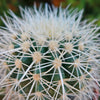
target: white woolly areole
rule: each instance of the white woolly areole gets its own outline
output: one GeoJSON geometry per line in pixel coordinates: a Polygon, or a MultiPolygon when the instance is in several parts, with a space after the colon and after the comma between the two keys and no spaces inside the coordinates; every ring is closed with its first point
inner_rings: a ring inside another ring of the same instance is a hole
{"type": "Polygon", "coordinates": [[[54,67],[57,69],[59,67],[61,67],[62,63],[62,61],[58,58],[56,58],[53,62],[54,67]]]}
{"type": "Polygon", "coordinates": [[[15,62],[15,66],[20,69],[22,68],[22,61],[20,59],[16,59],[15,62]]]}
{"type": "Polygon", "coordinates": [[[52,50],[56,50],[59,46],[57,41],[55,41],[51,40],[49,43],[49,48],[52,50]]]}
{"type": "Polygon", "coordinates": [[[30,46],[30,42],[28,41],[26,41],[22,43],[21,46],[23,51],[26,52],[27,52],[30,46]]]}
{"type": "Polygon", "coordinates": [[[74,63],[74,67],[79,67],[80,65],[80,59],[76,59],[74,63]]]}
{"type": "Polygon", "coordinates": [[[70,53],[71,53],[73,49],[73,44],[71,43],[67,43],[65,44],[65,48],[69,54],[70,53]]]}
{"type": "Polygon", "coordinates": [[[35,74],[34,73],[33,78],[35,81],[39,81],[40,79],[40,75],[39,74],[35,74]]]}
{"type": "Polygon", "coordinates": [[[36,62],[34,63],[39,63],[40,62],[42,58],[41,53],[36,51],[37,52],[34,52],[33,56],[32,54],[33,60],[36,62]]]}
{"type": "Polygon", "coordinates": [[[42,93],[40,92],[36,92],[35,94],[38,98],[42,97],[42,93]]]}

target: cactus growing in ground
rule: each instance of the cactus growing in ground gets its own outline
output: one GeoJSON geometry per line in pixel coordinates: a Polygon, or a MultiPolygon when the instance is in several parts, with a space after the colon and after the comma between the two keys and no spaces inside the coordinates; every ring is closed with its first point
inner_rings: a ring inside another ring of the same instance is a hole
{"type": "Polygon", "coordinates": [[[0,94],[4,95],[3,100],[60,100],[91,100],[94,98],[97,100],[97,96],[93,90],[99,90],[100,86],[99,81],[100,79],[99,74],[100,68],[99,70],[100,61],[99,63],[100,57],[100,50],[99,37],[100,33],[96,34],[100,28],[93,24],[94,22],[89,23],[85,20],[86,21],[81,21],[83,11],[71,10],[59,8],[58,9],[53,7],[53,11],[46,5],[44,11],[41,6],[38,10],[34,6],[34,10],[30,8],[24,9],[20,7],[21,14],[21,18],[16,16],[11,10],[10,12],[11,18],[5,15],[6,21],[2,18],[3,22],[5,23],[6,27],[2,27],[0,30],[1,37],[0,42],[0,70],[1,75],[0,84],[0,94]]]}

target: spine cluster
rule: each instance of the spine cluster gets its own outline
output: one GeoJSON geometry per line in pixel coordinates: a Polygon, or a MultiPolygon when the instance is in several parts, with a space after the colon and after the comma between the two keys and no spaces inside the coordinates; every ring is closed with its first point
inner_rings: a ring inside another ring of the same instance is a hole
{"type": "Polygon", "coordinates": [[[62,8],[56,9],[55,7],[53,12],[47,5],[43,12],[40,7],[38,11],[34,6],[34,10],[30,9],[25,9],[20,8],[21,12],[22,18],[17,17],[12,11],[10,11],[11,17],[6,16],[6,21],[2,19],[7,27],[0,29],[1,38],[0,43],[0,77],[1,75],[0,82],[0,94],[4,95],[3,100],[92,100],[93,97],[97,100],[97,94],[93,91],[99,91],[100,86],[99,82],[100,78],[99,75],[100,67],[99,69],[100,63],[100,43],[99,45],[100,40],[99,37],[100,33],[96,34],[100,28],[94,25],[94,22],[88,23],[85,21],[81,21],[82,11],[79,12],[75,10],[68,10],[67,7],[64,11],[62,8]]]}

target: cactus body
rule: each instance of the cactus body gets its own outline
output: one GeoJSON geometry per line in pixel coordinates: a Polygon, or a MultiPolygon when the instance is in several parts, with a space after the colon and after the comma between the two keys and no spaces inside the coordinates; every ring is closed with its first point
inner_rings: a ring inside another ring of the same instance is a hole
{"type": "Polygon", "coordinates": [[[30,9],[25,9],[20,8],[22,18],[17,17],[11,10],[10,13],[11,17],[6,17],[6,21],[2,19],[7,27],[0,29],[1,38],[0,49],[1,47],[0,54],[0,67],[2,76],[0,80],[1,94],[5,94],[4,99],[2,100],[92,100],[92,98],[97,98],[96,93],[95,95],[94,90],[99,90],[100,85],[98,80],[100,79],[98,72],[100,71],[99,66],[100,64],[99,59],[100,51],[99,38],[99,34],[95,34],[100,28],[95,26],[94,22],[88,23],[85,21],[81,21],[83,11],[77,12],[79,11],[59,8],[60,9],[54,8],[53,12],[46,4],[44,11],[42,11],[41,6],[38,11],[34,6],[34,10],[30,9]]]}

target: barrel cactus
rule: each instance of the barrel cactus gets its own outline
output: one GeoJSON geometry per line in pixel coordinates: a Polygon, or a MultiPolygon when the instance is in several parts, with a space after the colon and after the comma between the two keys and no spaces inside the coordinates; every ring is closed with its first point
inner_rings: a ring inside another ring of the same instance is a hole
{"type": "Polygon", "coordinates": [[[97,100],[98,95],[97,90],[99,93],[100,86],[99,82],[100,78],[99,74],[100,70],[100,42],[98,30],[100,29],[100,27],[97,27],[94,23],[95,21],[90,22],[89,24],[87,20],[83,21],[82,16],[83,10],[81,11],[66,8],[62,9],[61,7],[57,8],[53,7],[52,9],[47,5],[45,5],[44,10],[41,5],[38,10],[34,5],[34,8],[26,8],[24,9],[20,7],[21,17],[17,17],[11,10],[9,12],[10,16],[5,15],[5,20],[3,17],[2,19],[6,27],[1,27],[0,32],[0,89],[0,93],[3,97],[3,100],[91,100],[93,99],[97,100]]]}

